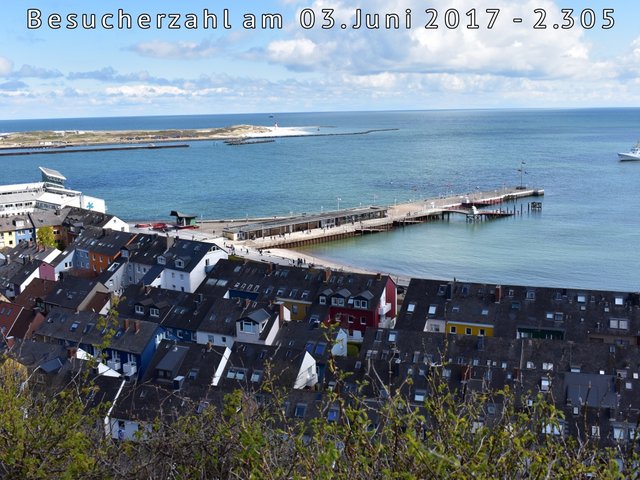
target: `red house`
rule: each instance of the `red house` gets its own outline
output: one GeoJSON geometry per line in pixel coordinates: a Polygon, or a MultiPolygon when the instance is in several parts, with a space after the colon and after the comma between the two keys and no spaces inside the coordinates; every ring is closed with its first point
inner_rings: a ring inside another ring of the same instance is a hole
{"type": "Polygon", "coordinates": [[[397,312],[397,295],[395,282],[388,275],[349,273],[327,271],[324,282],[327,287],[320,290],[318,297],[319,304],[329,306],[329,322],[336,324],[349,331],[349,336],[355,339],[359,339],[367,328],[389,327],[397,312]]]}

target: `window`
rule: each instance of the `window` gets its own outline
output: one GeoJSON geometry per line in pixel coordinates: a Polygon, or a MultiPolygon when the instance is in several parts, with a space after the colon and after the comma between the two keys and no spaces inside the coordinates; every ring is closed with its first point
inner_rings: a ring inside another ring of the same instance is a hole
{"type": "Polygon", "coordinates": [[[298,403],[295,408],[294,415],[295,418],[304,418],[306,411],[307,405],[304,403],[298,403]]]}
{"type": "Polygon", "coordinates": [[[363,309],[367,309],[368,307],[368,302],[366,300],[362,300],[361,303],[361,308],[363,309]]]}
{"type": "Polygon", "coordinates": [[[154,307],[151,307],[150,310],[150,316],[155,317],[159,317],[159,309],[154,307]]]}
{"type": "Polygon", "coordinates": [[[135,305],[135,313],[138,314],[144,314],[144,307],[141,305],[135,305]]]}
{"type": "Polygon", "coordinates": [[[414,400],[415,402],[420,403],[424,402],[424,401],[426,397],[426,390],[419,389],[415,391],[414,400]]]}
{"type": "Polygon", "coordinates": [[[613,430],[613,438],[616,440],[624,440],[625,438],[625,429],[622,427],[615,427],[614,425],[613,430]]]}
{"type": "Polygon", "coordinates": [[[532,290],[528,290],[526,293],[526,299],[529,300],[535,300],[535,291],[532,290]]]}
{"type": "Polygon", "coordinates": [[[542,377],[540,383],[540,387],[541,391],[545,392],[549,391],[550,385],[550,380],[546,377],[542,377]]]}
{"type": "Polygon", "coordinates": [[[257,383],[260,382],[261,378],[262,378],[263,372],[262,370],[254,370],[251,377],[251,382],[257,383]]]}
{"type": "Polygon", "coordinates": [[[480,329],[479,330],[479,336],[485,336],[486,334],[485,330],[486,329],[482,328],[480,329]]]}
{"type": "Polygon", "coordinates": [[[188,374],[188,378],[191,380],[195,380],[197,377],[199,370],[198,368],[191,368],[188,374]]]}
{"type": "Polygon", "coordinates": [[[450,333],[455,334],[456,332],[456,327],[454,326],[450,326],[450,333]]]}
{"type": "Polygon", "coordinates": [[[324,305],[326,304],[326,297],[324,295],[320,295],[322,296],[319,296],[319,304],[324,305]]]}
{"type": "Polygon", "coordinates": [[[366,317],[360,317],[360,325],[365,326],[367,325],[367,321],[366,317]]]}
{"type": "Polygon", "coordinates": [[[542,369],[546,371],[550,371],[553,370],[553,363],[547,362],[543,362],[542,367],[542,369]]]}
{"type": "Polygon", "coordinates": [[[332,407],[328,410],[327,419],[330,423],[331,422],[337,421],[339,417],[339,409],[336,407],[332,407]]]}
{"type": "Polygon", "coordinates": [[[407,313],[413,313],[415,309],[416,305],[414,302],[410,302],[412,303],[409,303],[407,309],[407,313]]]}
{"type": "Polygon", "coordinates": [[[628,328],[628,321],[627,319],[615,318],[611,318],[609,322],[609,327],[613,329],[622,329],[627,330],[628,328]]]}
{"type": "Polygon", "coordinates": [[[600,427],[596,425],[592,425],[591,428],[591,436],[594,437],[600,437],[600,427]]]}
{"type": "Polygon", "coordinates": [[[244,380],[246,372],[246,369],[242,368],[235,367],[231,367],[228,372],[227,374],[227,378],[232,379],[240,380],[244,380]]]}
{"type": "Polygon", "coordinates": [[[486,308],[484,308],[483,310],[482,308],[481,315],[484,316],[488,316],[489,312],[490,311],[486,308]]]}
{"type": "Polygon", "coordinates": [[[432,305],[429,306],[428,315],[431,316],[435,316],[436,314],[437,309],[437,305],[432,304],[432,305]]]}
{"type": "Polygon", "coordinates": [[[389,332],[388,341],[391,342],[395,342],[397,337],[397,332],[395,331],[391,331],[389,332]]]}
{"type": "Polygon", "coordinates": [[[245,333],[249,333],[253,334],[257,333],[257,327],[252,321],[248,320],[245,320],[240,323],[240,330],[245,333]]]}
{"type": "Polygon", "coordinates": [[[465,330],[465,334],[467,335],[471,335],[472,333],[472,329],[469,327],[468,326],[465,330]]]}

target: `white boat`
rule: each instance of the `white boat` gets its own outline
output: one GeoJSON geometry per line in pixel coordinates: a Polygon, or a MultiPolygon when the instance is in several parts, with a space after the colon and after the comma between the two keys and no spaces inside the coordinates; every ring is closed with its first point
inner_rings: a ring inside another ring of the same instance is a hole
{"type": "Polygon", "coordinates": [[[619,160],[622,161],[640,161],[640,140],[629,152],[619,153],[618,152],[619,160]]]}

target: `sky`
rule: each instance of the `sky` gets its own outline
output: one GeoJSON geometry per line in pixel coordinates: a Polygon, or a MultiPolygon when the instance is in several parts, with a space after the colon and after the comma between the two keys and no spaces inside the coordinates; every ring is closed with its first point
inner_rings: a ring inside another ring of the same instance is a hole
{"type": "Polygon", "coordinates": [[[0,17],[0,119],[87,117],[143,115],[482,108],[568,108],[640,106],[640,31],[637,27],[640,16],[640,2],[628,0],[587,1],[515,0],[370,0],[363,2],[340,0],[4,0],[0,17]],[[282,19],[281,29],[260,24],[264,14],[279,14],[282,19]],[[118,11],[132,17],[132,28],[117,28],[118,11]],[[217,16],[217,28],[204,28],[204,11],[217,16]],[[81,14],[96,16],[96,28],[83,28],[81,14]],[[385,20],[396,14],[401,28],[386,28],[385,20]],[[140,14],[149,15],[149,28],[140,28],[137,23],[140,14]],[[381,28],[366,28],[367,13],[371,24],[378,13],[381,28]],[[66,16],[75,14],[79,25],[71,29],[66,16]],[[361,9],[362,27],[354,28],[357,9],[361,9]],[[171,18],[180,29],[168,28],[171,18]],[[561,9],[573,9],[564,19],[561,9]],[[533,28],[538,21],[548,28],[533,28]],[[439,28],[425,28],[427,22],[439,28]]]}

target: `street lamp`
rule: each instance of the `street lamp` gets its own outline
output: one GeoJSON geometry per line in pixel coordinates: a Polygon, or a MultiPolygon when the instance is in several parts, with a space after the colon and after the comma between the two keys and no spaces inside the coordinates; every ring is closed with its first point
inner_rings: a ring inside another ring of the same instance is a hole
{"type": "Polygon", "coordinates": [[[519,189],[522,190],[524,189],[523,182],[523,175],[526,173],[525,168],[526,162],[522,160],[520,168],[519,167],[518,171],[520,174],[520,184],[519,189]]]}

